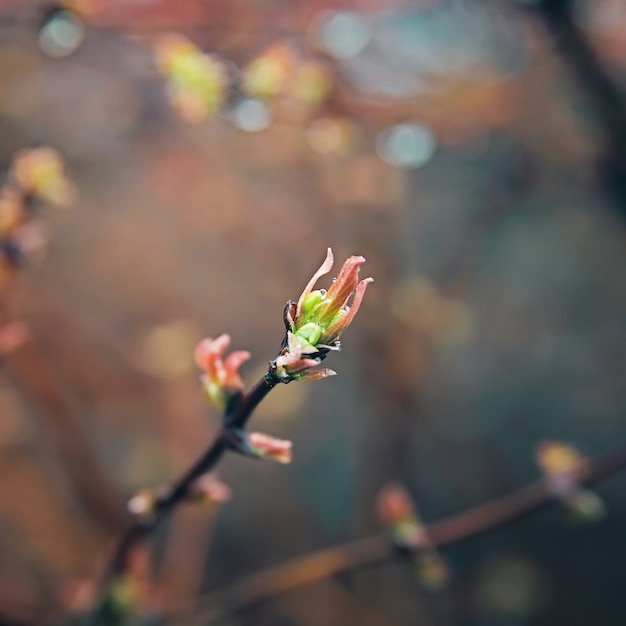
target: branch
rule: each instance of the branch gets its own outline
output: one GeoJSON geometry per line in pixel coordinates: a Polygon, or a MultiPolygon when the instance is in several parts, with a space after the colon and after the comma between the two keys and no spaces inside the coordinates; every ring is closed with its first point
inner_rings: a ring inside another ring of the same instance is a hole
{"type": "Polygon", "coordinates": [[[274,386],[280,381],[269,372],[236,404],[232,410],[227,410],[223,420],[223,426],[214,441],[205,452],[165,493],[160,495],[155,501],[149,515],[135,517],[128,529],[119,539],[109,563],[104,581],[101,601],[93,617],[95,624],[106,624],[106,593],[111,583],[126,572],[129,562],[129,557],[133,548],[151,534],[166,517],[169,512],[186,499],[194,482],[217,465],[229,448],[229,433],[232,428],[239,429],[243,427],[259,404],[274,386]]]}
{"type": "Polygon", "coordinates": [[[130,552],[134,546],[154,531],[170,510],[187,498],[195,481],[214,467],[229,449],[259,458],[272,458],[280,462],[288,462],[290,458],[290,443],[256,433],[247,438],[241,432],[255,409],[274,386],[281,382],[285,384],[295,380],[318,380],[334,374],[331,369],[316,369],[331,350],[340,350],[339,338],[355,317],[371,278],[359,281],[359,268],[366,260],[361,256],[351,256],[344,263],[328,290],[313,290],[317,280],[331,271],[334,259],[332,251],[329,247],[325,259],[308,283],[297,302],[288,301],[283,316],[286,332],[278,356],[270,362],[268,370],[261,380],[245,395],[238,369],[250,356],[247,351],[234,351],[223,359],[224,353],[230,342],[230,335],[223,334],[216,338],[201,340],[194,353],[196,363],[204,372],[202,379],[205,392],[212,401],[225,408],[221,430],[204,455],[163,494],[152,495],[144,510],[140,511],[115,548],[107,571],[99,604],[90,618],[96,624],[110,624],[111,599],[115,594],[115,582],[123,582],[123,575],[128,569],[130,552]]]}
{"type": "Polygon", "coordinates": [[[626,217],[626,100],[618,88],[604,69],[600,60],[583,32],[573,19],[571,0],[543,0],[532,9],[544,23],[554,39],[555,44],[564,60],[570,67],[586,97],[597,122],[604,134],[604,152],[600,164],[602,177],[607,190],[623,217],[626,217]]]}
{"type": "MultiPolygon", "coordinates": [[[[401,552],[392,542],[388,533],[380,533],[370,537],[303,556],[253,575],[214,592],[204,598],[201,606],[214,608],[204,609],[197,615],[189,619],[189,623],[203,623],[229,618],[299,588],[319,582],[332,576],[378,564],[399,556],[401,552]]],[[[540,480],[525,487],[454,516],[426,526],[425,530],[432,548],[444,548],[496,530],[526,517],[544,508],[558,499],[545,480],[540,480]]],[[[576,479],[583,485],[592,484],[626,467],[626,444],[577,473],[576,479]]]]}

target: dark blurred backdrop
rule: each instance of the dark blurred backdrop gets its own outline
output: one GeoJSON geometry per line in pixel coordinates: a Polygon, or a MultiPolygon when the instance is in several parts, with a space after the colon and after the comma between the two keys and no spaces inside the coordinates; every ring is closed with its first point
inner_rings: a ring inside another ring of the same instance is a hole
{"type": "MultiPolygon", "coordinates": [[[[195,459],[216,432],[218,413],[204,403],[191,353],[198,338],[229,332],[235,348],[253,352],[244,377],[254,383],[281,343],[283,303],[297,296],[331,245],[337,258],[363,253],[375,282],[331,366],[340,375],[327,381],[278,387],[253,417],[253,427],[295,441],[295,462],[287,467],[228,457],[218,475],[233,488],[233,500],[218,511],[183,507],[153,541],[152,567],[162,589],[157,605],[168,610],[190,609],[197,595],[288,558],[379,531],[374,502],[381,485],[399,480],[411,491],[425,520],[434,521],[515,489],[539,476],[533,455],[541,439],[568,440],[593,459],[626,438],[625,205],[620,190],[619,117],[619,99],[626,82],[626,6],[619,0],[568,3],[461,0],[266,2],[97,0],[73,3],[65,13],[37,2],[3,1],[0,7],[0,162],[5,172],[16,149],[49,144],[62,153],[79,195],[74,210],[41,214],[51,236],[47,257],[23,270],[10,309],[27,324],[61,403],[56,412],[71,411],[112,482],[118,508],[136,489],[167,483],[195,459]],[[219,111],[202,119],[187,120],[171,107],[153,55],[158,34],[180,32],[222,61],[230,76],[219,111]],[[323,77],[309,100],[282,92],[269,99],[242,94],[238,72],[270,50],[288,68],[312,62],[323,77]],[[567,39],[573,32],[598,63],[589,69],[567,39]]],[[[435,593],[421,589],[409,564],[398,561],[305,588],[231,621],[234,625],[621,626],[625,623],[626,477],[618,474],[598,486],[609,513],[595,525],[575,525],[557,508],[444,552],[453,574],[449,586],[435,593]]],[[[83,581],[95,578],[122,515],[97,518],[74,489],[44,407],[3,374],[0,380],[0,612],[38,624],[61,622],[83,581]]]]}

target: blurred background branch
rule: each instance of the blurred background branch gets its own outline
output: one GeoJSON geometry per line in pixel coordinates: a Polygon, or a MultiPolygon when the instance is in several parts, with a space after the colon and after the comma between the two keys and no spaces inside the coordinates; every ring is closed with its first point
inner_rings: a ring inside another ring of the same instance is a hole
{"type": "MultiPolygon", "coordinates": [[[[217,623],[304,586],[315,584],[327,578],[347,572],[377,565],[389,559],[406,556],[406,551],[395,545],[390,533],[381,533],[367,538],[307,555],[265,570],[214,592],[200,600],[201,615],[195,615],[187,621],[175,618],[174,623],[217,623]]],[[[469,540],[483,534],[493,532],[539,511],[560,498],[544,479],[505,495],[490,502],[471,508],[447,519],[425,525],[423,531],[433,548],[442,548],[469,540]]],[[[578,472],[577,481],[585,485],[592,485],[626,467],[626,447],[622,447],[596,460],[582,471],[578,472]]],[[[425,547],[419,546],[409,550],[419,554],[425,547]]]]}
{"type": "Polygon", "coordinates": [[[533,9],[544,23],[557,49],[577,80],[602,132],[604,146],[603,153],[598,164],[598,175],[623,218],[626,214],[626,99],[607,71],[582,29],[576,22],[574,17],[575,3],[571,0],[539,0],[533,9]]]}

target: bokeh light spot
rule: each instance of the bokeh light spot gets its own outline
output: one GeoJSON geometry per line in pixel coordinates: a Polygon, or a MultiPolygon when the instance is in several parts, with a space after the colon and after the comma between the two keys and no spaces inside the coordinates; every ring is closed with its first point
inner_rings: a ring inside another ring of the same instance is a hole
{"type": "Polygon", "coordinates": [[[256,58],[244,69],[242,77],[242,86],[245,93],[252,98],[272,98],[277,96],[282,92],[292,73],[294,64],[294,56],[291,47],[283,43],[278,43],[256,58]]]}
{"type": "Polygon", "coordinates": [[[267,104],[262,101],[254,99],[243,99],[236,104],[232,111],[232,119],[235,126],[241,130],[249,132],[259,132],[269,127],[271,120],[271,114],[267,104]]]}
{"type": "Polygon", "coordinates": [[[405,123],[396,125],[381,132],[376,139],[376,150],[381,159],[388,164],[401,169],[412,170],[421,168],[431,160],[436,150],[436,140],[430,129],[424,125],[415,123],[405,123]]]}
{"type": "Polygon", "coordinates": [[[184,374],[193,367],[193,353],[196,341],[199,334],[192,323],[186,320],[175,320],[170,322],[153,327],[146,335],[141,345],[139,357],[139,362],[142,369],[153,375],[163,378],[172,378],[184,374]]]}
{"type": "Polygon", "coordinates": [[[175,33],[160,35],[155,42],[154,51],[156,64],[160,72],[167,80],[168,98],[173,109],[184,119],[190,122],[200,122],[219,110],[226,98],[226,89],[229,79],[228,70],[222,58],[213,54],[206,54],[188,38],[175,33]]]}
{"type": "Polygon", "coordinates": [[[476,591],[476,599],[479,611],[484,617],[493,617],[498,616],[521,619],[527,618],[536,612],[544,602],[544,579],[536,567],[529,561],[518,557],[506,555],[499,555],[492,558],[485,563],[479,576],[476,591]]]}
{"type": "Polygon", "coordinates": [[[40,30],[39,35],[39,46],[43,53],[48,56],[54,58],[63,58],[69,56],[78,48],[85,38],[85,26],[83,22],[77,15],[70,11],[66,10],[61,10],[54,13],[44,24],[40,30]]]}
{"type": "Polygon", "coordinates": [[[320,118],[312,122],[307,130],[307,140],[310,147],[316,152],[323,155],[333,154],[345,152],[352,142],[354,131],[349,121],[341,119],[325,118],[320,118]]]}
{"type": "Polygon", "coordinates": [[[296,71],[293,77],[290,88],[290,94],[295,100],[312,105],[319,105],[327,98],[333,87],[333,77],[331,72],[324,66],[314,61],[310,61],[301,65],[296,71]]]}
{"type": "Polygon", "coordinates": [[[325,51],[336,59],[344,60],[356,57],[367,47],[372,35],[372,28],[368,19],[355,12],[348,11],[331,14],[323,20],[319,28],[319,36],[321,44],[325,51]]]}

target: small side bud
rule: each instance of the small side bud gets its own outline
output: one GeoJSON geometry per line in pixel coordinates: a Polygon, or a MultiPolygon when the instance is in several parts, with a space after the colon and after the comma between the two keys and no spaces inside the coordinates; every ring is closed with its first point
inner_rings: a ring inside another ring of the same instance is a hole
{"type": "Polygon", "coordinates": [[[337,375],[334,370],[327,368],[323,368],[318,370],[308,370],[296,376],[296,380],[303,382],[311,382],[337,375]]]}
{"type": "Polygon", "coordinates": [[[283,440],[272,437],[262,433],[255,432],[248,434],[248,441],[249,447],[254,456],[258,458],[272,460],[282,464],[288,464],[292,462],[292,442],[287,440],[283,440]]]}
{"type": "Polygon", "coordinates": [[[422,523],[417,514],[413,499],[405,488],[398,484],[391,484],[382,489],[377,500],[377,508],[380,519],[391,531],[394,543],[400,548],[410,550],[429,546],[430,542],[426,534],[422,523]]]}
{"type": "Polygon", "coordinates": [[[413,498],[403,486],[398,484],[392,484],[382,489],[377,500],[377,508],[380,519],[390,529],[393,543],[401,550],[409,554],[414,561],[418,579],[423,586],[433,590],[441,588],[448,582],[449,572],[447,564],[441,555],[437,552],[436,547],[428,534],[427,528],[419,517],[413,498]]]}
{"type": "Polygon", "coordinates": [[[197,366],[204,371],[201,378],[206,397],[213,403],[223,409],[227,408],[230,402],[243,396],[244,384],[239,372],[240,368],[250,357],[250,353],[246,351],[234,351],[224,358],[224,354],[231,342],[229,334],[224,334],[214,339],[203,339],[196,346],[194,356],[197,366]]]}
{"type": "Polygon", "coordinates": [[[152,490],[143,490],[134,495],[129,501],[127,505],[128,511],[133,515],[139,518],[146,518],[151,517],[155,510],[157,502],[157,496],[152,490]]]}
{"type": "Polygon", "coordinates": [[[555,441],[545,441],[538,446],[536,456],[537,462],[544,474],[547,486],[555,497],[560,500],[570,514],[576,519],[583,521],[595,521],[605,517],[605,506],[601,499],[593,492],[580,487],[580,481],[589,470],[589,461],[573,445],[555,441]]]}
{"type": "Polygon", "coordinates": [[[416,559],[417,580],[426,588],[434,591],[443,588],[448,583],[450,576],[450,569],[445,559],[436,550],[429,550],[421,553],[416,559]]]}
{"type": "Polygon", "coordinates": [[[16,321],[10,322],[0,328],[0,356],[3,356],[19,348],[29,340],[29,331],[27,325],[23,322],[18,320],[16,321]]]}
{"type": "Polygon", "coordinates": [[[250,433],[236,429],[232,429],[229,433],[228,443],[231,450],[252,458],[272,460],[282,464],[289,464],[292,460],[292,441],[278,439],[265,434],[256,432],[250,433]]]}
{"type": "Polygon", "coordinates": [[[565,501],[567,510],[575,520],[583,522],[595,522],[604,519],[606,515],[606,506],[604,502],[595,492],[585,489],[581,489],[565,501]]]}
{"type": "Polygon", "coordinates": [[[377,508],[379,516],[383,523],[388,526],[392,526],[415,519],[416,515],[414,504],[412,498],[406,489],[402,485],[396,484],[391,484],[382,489],[379,494],[377,501],[377,508]]]}
{"type": "Polygon", "coordinates": [[[188,501],[208,506],[221,505],[229,501],[232,496],[232,491],[230,487],[211,474],[207,474],[199,478],[194,484],[187,499],[188,501]]]}

